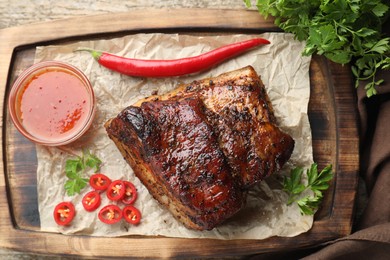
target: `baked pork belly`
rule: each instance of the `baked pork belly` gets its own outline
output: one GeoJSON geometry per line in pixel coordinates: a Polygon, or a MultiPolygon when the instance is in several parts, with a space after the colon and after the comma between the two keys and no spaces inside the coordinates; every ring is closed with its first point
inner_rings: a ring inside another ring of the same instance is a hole
{"type": "Polygon", "coordinates": [[[114,142],[135,173],[156,200],[169,209],[173,216],[189,228],[200,230],[210,230],[235,214],[244,206],[248,189],[282,167],[290,157],[294,147],[294,141],[288,134],[284,133],[277,127],[272,107],[261,80],[252,67],[246,67],[239,70],[226,73],[214,78],[210,78],[182,85],[168,94],[148,97],[131,106],[127,107],[114,118],[107,121],[105,125],[108,135],[114,142]]]}

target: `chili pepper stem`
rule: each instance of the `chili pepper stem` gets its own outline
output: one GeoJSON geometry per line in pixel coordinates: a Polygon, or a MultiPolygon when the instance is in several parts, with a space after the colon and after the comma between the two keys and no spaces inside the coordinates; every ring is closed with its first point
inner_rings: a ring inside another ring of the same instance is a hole
{"type": "Polygon", "coordinates": [[[93,49],[87,48],[79,48],[74,51],[86,51],[90,53],[94,59],[98,61],[100,58],[102,54],[102,53],[103,52],[99,51],[93,49]]]}

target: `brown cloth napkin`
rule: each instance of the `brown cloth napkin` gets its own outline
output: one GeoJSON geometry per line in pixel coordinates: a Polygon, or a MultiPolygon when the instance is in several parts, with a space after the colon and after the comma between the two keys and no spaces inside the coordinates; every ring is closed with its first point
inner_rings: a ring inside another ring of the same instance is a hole
{"type": "MultiPolygon", "coordinates": [[[[368,199],[362,214],[356,220],[354,224],[353,233],[346,237],[330,242],[322,249],[304,258],[305,259],[390,259],[390,71],[383,71],[378,76],[385,79],[385,84],[378,87],[378,94],[370,98],[366,98],[363,82],[357,91],[358,102],[357,106],[360,117],[360,135],[361,139],[360,150],[361,160],[360,177],[363,181],[360,184],[365,186],[368,199]]],[[[363,200],[363,194],[359,194],[358,200],[363,200]]]]}
{"type": "MultiPolygon", "coordinates": [[[[378,94],[368,99],[364,89],[366,82],[362,82],[357,90],[357,106],[360,117],[360,168],[361,188],[358,190],[365,190],[366,194],[360,192],[357,201],[357,209],[361,204],[365,205],[362,214],[358,215],[355,221],[351,235],[331,242],[317,252],[313,252],[304,259],[390,259],[390,70],[382,71],[378,74],[378,79],[382,78],[385,80],[384,84],[377,88],[378,94]],[[367,201],[364,201],[366,196],[367,201]]],[[[386,23],[382,25],[383,31],[386,36],[390,36],[390,19],[387,19],[386,23]]]]}

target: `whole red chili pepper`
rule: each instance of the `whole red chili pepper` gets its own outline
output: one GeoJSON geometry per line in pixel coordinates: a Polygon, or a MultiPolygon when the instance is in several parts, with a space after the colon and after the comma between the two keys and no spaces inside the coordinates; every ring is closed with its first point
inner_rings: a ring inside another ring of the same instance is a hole
{"type": "Polygon", "coordinates": [[[262,44],[270,44],[268,40],[261,38],[256,38],[244,41],[227,45],[196,56],[186,58],[167,60],[151,60],[127,58],[104,52],[102,52],[90,49],[78,49],[81,50],[89,51],[96,60],[103,66],[107,68],[129,76],[148,77],[164,77],[177,76],[194,73],[204,70],[232,57],[240,54],[252,48],[262,44]]]}

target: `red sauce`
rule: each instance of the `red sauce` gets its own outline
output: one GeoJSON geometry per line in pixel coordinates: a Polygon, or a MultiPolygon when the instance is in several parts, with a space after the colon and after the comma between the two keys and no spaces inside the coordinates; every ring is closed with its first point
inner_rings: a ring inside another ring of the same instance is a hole
{"type": "Polygon", "coordinates": [[[19,101],[20,107],[20,116],[23,125],[29,133],[38,138],[50,141],[57,141],[68,138],[75,132],[80,130],[88,119],[88,115],[90,111],[91,101],[87,90],[82,81],[74,74],[65,70],[49,68],[34,76],[26,85],[19,101]]]}

